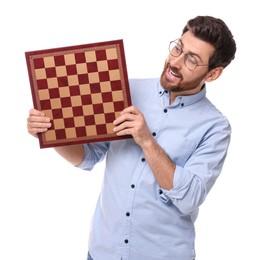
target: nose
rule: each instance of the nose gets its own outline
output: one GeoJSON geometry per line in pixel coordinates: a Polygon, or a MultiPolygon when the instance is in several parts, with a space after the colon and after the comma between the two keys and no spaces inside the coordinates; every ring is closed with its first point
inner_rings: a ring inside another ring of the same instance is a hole
{"type": "Polygon", "coordinates": [[[169,61],[170,65],[174,67],[181,68],[183,66],[184,62],[184,60],[185,58],[183,53],[180,53],[182,54],[176,57],[170,57],[169,61]]]}

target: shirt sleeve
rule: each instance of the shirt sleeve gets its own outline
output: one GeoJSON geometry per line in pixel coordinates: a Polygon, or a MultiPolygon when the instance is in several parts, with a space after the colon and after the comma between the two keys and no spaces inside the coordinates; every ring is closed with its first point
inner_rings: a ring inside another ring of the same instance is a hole
{"type": "Polygon", "coordinates": [[[96,164],[102,161],[105,157],[107,151],[109,147],[109,143],[107,142],[98,142],[100,143],[96,143],[84,144],[85,156],[83,160],[80,165],[76,166],[84,170],[92,170],[96,164]]]}
{"type": "Polygon", "coordinates": [[[173,183],[173,189],[169,190],[163,190],[163,196],[165,196],[167,200],[171,200],[174,205],[183,213],[190,213],[197,209],[203,202],[220,174],[226,157],[231,135],[231,129],[229,124],[218,126],[207,134],[201,143],[187,161],[183,167],[178,165],[176,167],[173,183]]]}

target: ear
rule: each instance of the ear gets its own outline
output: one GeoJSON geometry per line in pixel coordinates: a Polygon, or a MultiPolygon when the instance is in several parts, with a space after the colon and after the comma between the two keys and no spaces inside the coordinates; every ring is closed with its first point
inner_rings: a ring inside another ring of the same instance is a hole
{"type": "Polygon", "coordinates": [[[223,71],[223,67],[218,67],[214,69],[213,69],[210,71],[208,73],[205,80],[207,81],[205,82],[210,82],[215,80],[221,75],[223,71]]]}

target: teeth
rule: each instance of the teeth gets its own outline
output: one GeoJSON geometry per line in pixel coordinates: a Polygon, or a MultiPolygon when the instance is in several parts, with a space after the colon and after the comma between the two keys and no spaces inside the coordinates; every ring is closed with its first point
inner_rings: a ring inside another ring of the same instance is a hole
{"type": "Polygon", "coordinates": [[[170,69],[171,70],[169,70],[172,75],[176,77],[181,77],[179,75],[174,72],[170,69]]]}
{"type": "Polygon", "coordinates": [[[170,73],[175,76],[179,76],[175,73],[174,73],[170,68],[170,73]]]}

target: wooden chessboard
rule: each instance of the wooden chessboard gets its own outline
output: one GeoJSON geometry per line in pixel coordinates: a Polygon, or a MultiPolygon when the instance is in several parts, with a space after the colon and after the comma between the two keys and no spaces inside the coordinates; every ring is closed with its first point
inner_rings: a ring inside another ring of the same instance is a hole
{"type": "Polygon", "coordinates": [[[69,145],[74,144],[113,140],[128,138],[131,136],[126,136],[118,137],[113,131],[113,122],[123,109],[131,105],[131,101],[123,40],[116,40],[112,41],[73,46],[25,52],[28,72],[31,88],[32,97],[34,106],[37,110],[43,111],[51,120],[52,126],[48,131],[39,135],[40,148],[69,145]]]}

